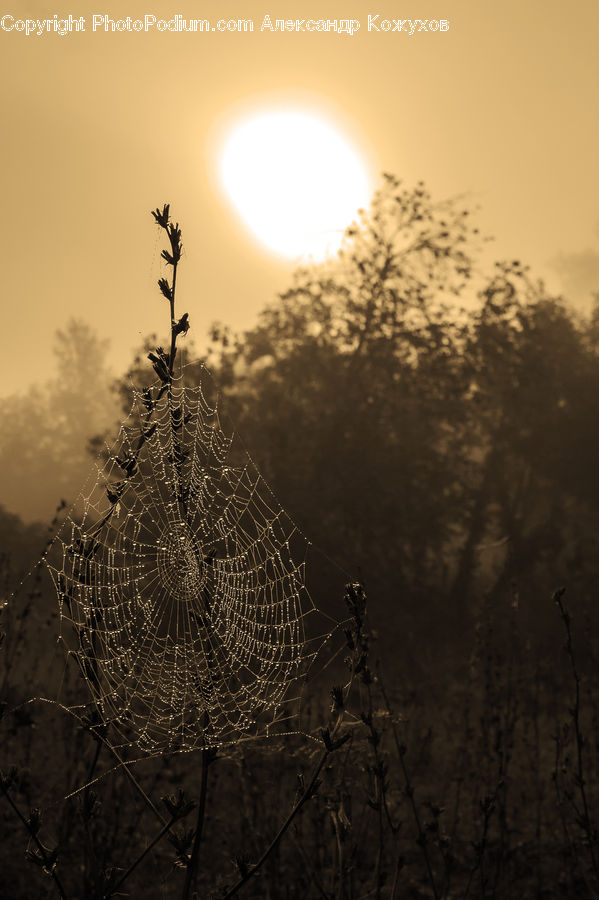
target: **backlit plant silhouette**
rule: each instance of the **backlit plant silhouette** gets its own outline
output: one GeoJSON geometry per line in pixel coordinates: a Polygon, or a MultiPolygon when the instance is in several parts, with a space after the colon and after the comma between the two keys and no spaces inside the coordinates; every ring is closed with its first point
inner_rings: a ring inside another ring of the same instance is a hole
{"type": "Polygon", "coordinates": [[[222,428],[216,400],[212,404],[201,386],[186,387],[183,374],[175,375],[177,338],[189,329],[188,313],[175,319],[176,272],[181,256],[181,229],[170,221],[168,204],[152,214],[171,244],[161,255],[172,271],[172,281],[160,277],[159,287],[170,308],[171,342],[168,352],[159,347],[149,355],[159,381],[134,395],[133,407],[93,481],[81,495],[62,528],[47,562],[59,596],[62,640],[77,661],[102,726],[112,726],[113,746],[134,744],[144,753],[205,748],[250,737],[298,730],[298,688],[332,622],[319,615],[305,586],[304,567],[307,544],[251,462],[222,428]]]}

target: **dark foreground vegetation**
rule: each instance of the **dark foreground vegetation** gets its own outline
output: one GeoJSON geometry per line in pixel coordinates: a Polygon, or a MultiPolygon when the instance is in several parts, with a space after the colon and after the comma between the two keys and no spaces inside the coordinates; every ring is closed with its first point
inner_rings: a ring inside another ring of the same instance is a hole
{"type": "MultiPolygon", "coordinates": [[[[117,766],[107,747],[66,713],[31,697],[52,697],[68,705],[86,701],[84,684],[57,646],[55,600],[43,578],[34,574],[3,612],[0,675],[1,864],[0,897],[184,897],[197,813],[186,805],[200,796],[203,770],[208,778],[206,812],[199,852],[199,897],[240,896],[273,898],[590,898],[599,896],[599,653],[596,598],[599,581],[599,316],[578,317],[515,261],[497,266],[489,278],[476,273],[476,231],[456,204],[434,205],[423,188],[408,191],[389,176],[368,217],[349,235],[345,255],[333,264],[300,270],[290,291],[265,310],[256,328],[241,337],[215,327],[209,361],[229,413],[260,470],[306,535],[348,574],[315,563],[310,579],[321,608],[343,597],[345,581],[362,582],[368,595],[368,618],[363,618],[361,589],[345,592],[353,622],[325,690],[309,693],[315,741],[300,736],[221,749],[214,760],[188,753],[117,766]],[[257,872],[252,872],[296,805],[298,809],[257,872]],[[346,702],[337,687],[351,676],[354,684],[346,702]]],[[[3,513],[0,522],[5,596],[43,550],[48,531],[3,513]]],[[[137,384],[151,381],[147,361],[139,359],[131,372],[137,384]]],[[[192,383],[201,375],[192,365],[185,374],[192,383]]]]}
{"type": "MultiPolygon", "coordinates": [[[[418,649],[401,633],[396,636],[402,671],[421,672],[424,657],[438,653],[425,675],[397,677],[377,664],[377,640],[371,636],[368,660],[353,650],[354,682],[339,734],[349,738],[327,755],[323,735],[315,743],[301,736],[222,749],[209,765],[206,815],[199,859],[199,897],[224,897],[260,859],[299,800],[303,805],[258,873],[242,884],[240,896],[281,898],[438,897],[597,897],[597,812],[599,732],[596,647],[587,616],[580,609],[574,628],[562,594],[546,599],[546,644],[542,655],[513,598],[480,607],[469,655],[459,661],[443,646],[418,649]],[[326,756],[315,783],[311,776],[326,756]]],[[[62,673],[59,663],[49,668],[51,628],[45,627],[38,595],[10,621],[3,697],[7,705],[2,724],[3,824],[1,895],[15,899],[61,896],[56,884],[44,869],[44,857],[59,879],[65,897],[106,897],[164,827],[107,749],[67,714],[40,702],[9,711],[24,696],[44,696],[62,673]],[[100,780],[69,799],[61,799],[86,784],[95,761],[100,780]]],[[[172,828],[135,869],[115,896],[181,898],[194,835],[195,808],[179,823],[168,815],[182,788],[184,804],[200,795],[201,752],[136,762],[130,770],[172,828]]],[[[339,693],[335,690],[311,711],[312,721],[328,723],[337,716],[339,693]]],[[[70,666],[60,690],[63,702],[81,695],[79,675],[70,666]]]]}

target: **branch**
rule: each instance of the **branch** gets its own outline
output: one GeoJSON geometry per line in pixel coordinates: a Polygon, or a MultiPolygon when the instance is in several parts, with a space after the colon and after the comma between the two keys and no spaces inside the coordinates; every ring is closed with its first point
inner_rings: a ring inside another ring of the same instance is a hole
{"type": "Polygon", "coordinates": [[[115,894],[146,856],[170,829],[179,817],[173,816],[170,821],[165,824],[152,841],[141,854],[130,866],[124,874],[115,885],[111,887],[105,895],[105,900],[109,900],[109,898],[115,894]]]}
{"type": "Polygon", "coordinates": [[[41,858],[44,864],[44,871],[51,875],[55,883],[60,896],[63,900],[67,900],[67,896],[63,888],[59,878],[55,870],[56,862],[56,856],[52,860],[48,855],[47,850],[37,836],[37,829],[33,828],[30,821],[26,819],[11,797],[8,788],[8,782],[4,775],[0,772],[0,786],[8,802],[28,832],[30,836],[35,843],[41,858]]]}
{"type": "Polygon", "coordinates": [[[325,749],[316,766],[309,783],[293,807],[286,819],[281,826],[278,832],[257,863],[249,867],[236,884],[225,893],[223,900],[227,900],[236,894],[239,890],[261,867],[278,845],[294,819],[316,790],[318,777],[329,755],[349,739],[349,734],[336,741],[332,741],[328,731],[324,731],[323,736],[325,749]]]}
{"type": "Polygon", "coordinates": [[[406,747],[399,740],[388,696],[385,689],[381,671],[379,666],[378,680],[385,706],[390,717],[392,731],[399,761],[405,784],[405,792],[409,800],[418,834],[418,842],[422,849],[428,876],[435,900],[439,900],[439,896],[428,851],[427,838],[422,825],[415,799],[413,787],[405,759],[406,747]]]}
{"type": "Polygon", "coordinates": [[[594,846],[596,839],[596,834],[591,821],[584,776],[583,748],[585,741],[581,728],[580,721],[581,704],[580,697],[580,685],[581,679],[577,667],[572,638],[571,621],[571,615],[563,600],[565,589],[561,588],[554,593],[553,598],[559,609],[566,633],[566,650],[570,663],[575,685],[575,696],[574,707],[569,711],[574,722],[577,756],[577,770],[575,781],[578,787],[583,807],[582,815],[575,809],[578,815],[579,822],[587,838],[589,852],[591,858],[592,868],[595,879],[599,879],[599,873],[594,846]]]}
{"type": "Polygon", "coordinates": [[[202,752],[202,761],[201,784],[198,814],[195,836],[190,860],[187,867],[186,876],[182,898],[185,900],[189,900],[192,891],[196,890],[198,868],[199,864],[199,855],[204,819],[207,794],[208,773],[208,769],[215,756],[213,749],[204,749],[202,752]]]}

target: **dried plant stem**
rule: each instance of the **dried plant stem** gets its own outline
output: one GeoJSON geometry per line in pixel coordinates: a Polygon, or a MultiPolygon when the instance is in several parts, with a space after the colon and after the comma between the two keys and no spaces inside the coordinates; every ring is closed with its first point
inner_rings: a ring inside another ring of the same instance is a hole
{"type": "Polygon", "coordinates": [[[164,278],[159,279],[158,284],[164,297],[168,299],[170,308],[170,349],[168,357],[161,350],[157,351],[159,358],[149,356],[155,364],[155,369],[163,383],[169,383],[169,397],[171,392],[174,363],[176,352],[176,338],[179,333],[187,331],[188,325],[183,324],[187,319],[187,313],[179,323],[175,320],[175,302],[177,271],[182,252],[181,233],[178,223],[174,224],[170,218],[170,204],[165,204],[162,209],[158,208],[152,212],[155,221],[164,231],[170,243],[170,252],[164,249],[161,256],[173,270],[171,284],[164,278]]]}
{"type": "Polygon", "coordinates": [[[262,866],[267,859],[276,848],[287,830],[298,813],[314,793],[319,775],[330,754],[339,746],[339,742],[326,747],[315,768],[309,783],[302,793],[270,844],[256,863],[248,868],[241,878],[225,894],[223,900],[227,900],[236,894],[239,890],[262,866]]]}
{"type": "Polygon", "coordinates": [[[36,832],[32,829],[29,823],[11,797],[9,791],[4,782],[4,778],[0,773],[0,786],[9,804],[22,823],[34,842],[44,862],[46,870],[52,877],[55,883],[60,896],[63,900],[67,900],[67,896],[55,870],[55,866],[50,862],[46,849],[37,836],[36,832]]]}
{"type": "Polygon", "coordinates": [[[102,746],[101,740],[97,740],[97,742],[94,757],[91,764],[87,780],[89,784],[91,782],[97,765],[102,746]]]}
{"type": "Polygon", "coordinates": [[[592,864],[592,868],[595,879],[599,881],[599,871],[594,846],[596,837],[590,816],[584,773],[583,751],[584,739],[581,729],[580,720],[580,679],[573,645],[571,623],[571,616],[563,600],[565,589],[562,588],[554,593],[553,598],[559,609],[566,633],[566,650],[570,664],[575,684],[575,692],[574,705],[570,712],[574,725],[576,742],[577,762],[576,783],[578,787],[582,804],[582,815],[579,816],[581,825],[586,837],[592,864]]]}
{"type": "Polygon", "coordinates": [[[395,830],[389,812],[386,799],[386,769],[379,751],[379,744],[381,737],[373,722],[373,709],[371,680],[368,676],[365,680],[368,707],[366,713],[362,713],[362,719],[369,732],[369,741],[371,745],[374,762],[372,770],[375,781],[375,797],[372,803],[377,812],[378,832],[378,843],[375,870],[375,897],[380,899],[382,886],[382,869],[385,849],[384,834],[384,813],[392,831],[395,830]]]}
{"type": "Polygon", "coordinates": [[[176,259],[173,264],[173,271],[171,288],[170,309],[171,339],[169,359],[169,371],[172,379],[173,374],[176,349],[176,338],[177,336],[175,314],[175,303],[176,283],[178,262],[176,259]]]}
{"type": "Polygon", "coordinates": [[[556,798],[556,806],[560,819],[565,840],[570,852],[569,860],[570,876],[574,884],[575,878],[575,868],[578,864],[578,853],[576,845],[570,833],[564,811],[564,800],[561,794],[559,782],[559,775],[561,752],[562,748],[560,735],[558,731],[554,736],[555,744],[555,749],[554,766],[552,774],[552,779],[554,786],[556,798]]]}
{"type": "Polygon", "coordinates": [[[140,795],[146,804],[158,818],[162,825],[166,825],[166,820],[139,783],[124,760],[120,756],[101,732],[101,730],[96,730],[92,727],[90,730],[93,735],[98,741],[98,745],[90,771],[88,782],[90,782],[98,760],[101,745],[104,745],[123,770],[135,789],[140,795]]]}
{"type": "Polygon", "coordinates": [[[489,826],[491,818],[495,808],[492,798],[486,797],[483,801],[483,829],[482,838],[480,844],[479,862],[478,867],[480,875],[480,884],[481,894],[484,898],[486,894],[486,888],[488,879],[485,875],[485,855],[487,850],[489,826]]]}
{"type": "Polygon", "coordinates": [[[345,896],[344,871],[344,861],[343,848],[339,820],[336,814],[332,813],[332,821],[335,834],[337,857],[338,887],[337,896],[338,900],[344,900],[345,896]]]}
{"type": "Polygon", "coordinates": [[[105,738],[105,737],[98,732],[94,732],[94,735],[104,744],[123,770],[125,774],[144,801],[160,821],[162,825],[166,825],[167,819],[163,816],[139,783],[131,771],[127,763],[120,757],[118,753],[105,738]]]}
{"type": "Polygon", "coordinates": [[[394,721],[392,711],[379,666],[378,675],[378,681],[385,706],[390,718],[395,745],[404,781],[404,790],[409,800],[418,834],[418,842],[422,849],[428,876],[435,900],[439,900],[439,895],[433,873],[428,848],[427,837],[423,829],[414,794],[414,789],[405,759],[406,747],[400,741],[394,721]]]}
{"type": "Polygon", "coordinates": [[[105,900],[109,900],[110,897],[117,893],[124,883],[146,856],[170,829],[173,824],[177,821],[177,817],[172,817],[162,828],[151,842],[135,861],[129,867],[120,879],[110,890],[105,896],[105,900]]]}
{"type": "Polygon", "coordinates": [[[480,806],[483,817],[482,833],[480,841],[475,842],[476,859],[470,871],[468,881],[462,896],[463,900],[468,898],[474,877],[478,870],[480,874],[481,890],[481,897],[486,896],[486,880],[484,872],[484,863],[488,837],[489,825],[495,808],[494,803],[494,798],[487,796],[481,801],[480,806]]]}
{"type": "Polygon", "coordinates": [[[95,893],[98,894],[98,886],[100,882],[100,874],[97,856],[95,851],[93,839],[90,826],[89,819],[86,817],[84,824],[85,836],[86,862],[89,862],[91,869],[91,877],[95,893]]]}
{"type": "Polygon", "coordinates": [[[399,838],[398,841],[398,846],[396,862],[394,872],[393,882],[391,888],[391,895],[390,893],[391,900],[395,900],[398,896],[399,884],[401,871],[403,867],[403,860],[399,845],[399,838]]]}
{"type": "Polygon", "coordinates": [[[109,747],[110,750],[122,767],[127,777],[143,799],[148,807],[152,810],[161,823],[165,826],[166,820],[155,805],[134,776],[126,762],[122,760],[113,748],[109,747]]]}
{"type": "MultiPolygon", "coordinates": [[[[91,864],[94,884],[98,884],[98,867],[96,854],[88,816],[84,816],[84,823],[86,842],[87,856],[91,864]]],[[[96,745],[93,759],[91,763],[87,778],[88,785],[91,783],[99,758],[102,747],[102,743],[98,738],[96,745]]],[[[89,785],[84,794],[84,804],[91,799],[93,805],[93,793],[89,785]]]]}
{"type": "Polygon", "coordinates": [[[187,868],[182,900],[190,900],[196,890],[199,862],[199,857],[205,812],[207,794],[208,776],[208,768],[214,756],[209,749],[202,750],[202,760],[201,783],[198,813],[195,835],[190,859],[187,868]]]}
{"type": "Polygon", "coordinates": [[[308,857],[299,837],[297,834],[297,826],[294,826],[293,841],[301,857],[306,872],[320,895],[325,900],[330,900],[330,895],[326,892],[316,874],[313,867],[312,862],[308,857]]]}

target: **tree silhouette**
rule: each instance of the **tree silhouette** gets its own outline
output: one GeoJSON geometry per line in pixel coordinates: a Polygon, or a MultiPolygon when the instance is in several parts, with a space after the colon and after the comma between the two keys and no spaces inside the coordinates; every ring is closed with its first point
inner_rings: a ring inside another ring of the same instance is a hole
{"type": "Polygon", "coordinates": [[[63,330],[57,331],[55,338],[56,373],[44,383],[34,386],[25,394],[16,394],[0,401],[0,491],[5,508],[29,521],[35,519],[48,521],[61,498],[72,498],[90,472],[90,459],[87,447],[89,439],[98,432],[103,432],[115,421],[119,406],[111,390],[111,379],[105,359],[108,342],[100,340],[86,323],[72,319],[63,330]]]}
{"type": "Polygon", "coordinates": [[[481,238],[459,202],[435,203],[421,184],[410,190],[388,175],[370,208],[347,233],[342,253],[334,260],[297,270],[291,288],[264,309],[256,326],[240,336],[215,325],[209,363],[223,392],[225,405],[262,473],[308,537],[368,585],[373,615],[389,624],[389,635],[405,631],[444,638],[450,626],[460,633],[484,593],[497,599],[526,591],[535,579],[547,593],[575,570],[581,587],[597,574],[589,542],[599,513],[599,484],[590,438],[596,428],[599,366],[592,322],[577,319],[561,299],[550,297],[519,263],[502,264],[474,290],[472,279],[481,238]]]}

